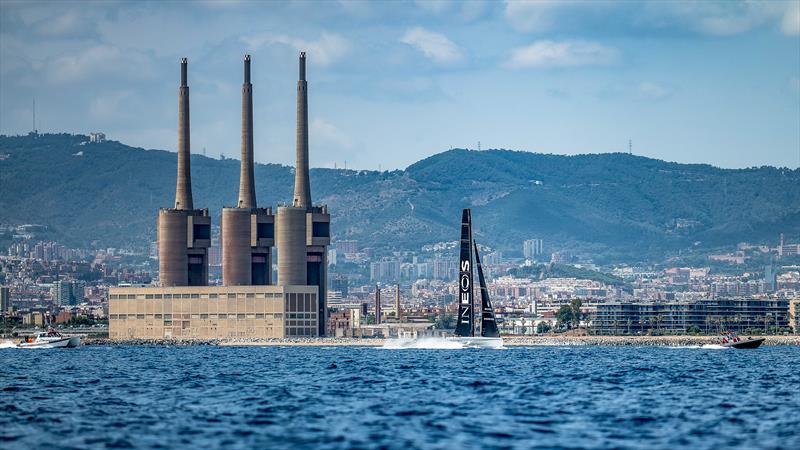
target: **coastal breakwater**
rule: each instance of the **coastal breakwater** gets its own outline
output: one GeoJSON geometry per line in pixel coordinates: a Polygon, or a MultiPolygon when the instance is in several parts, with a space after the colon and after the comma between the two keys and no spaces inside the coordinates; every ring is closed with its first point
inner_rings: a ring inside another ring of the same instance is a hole
{"type": "MultiPolygon", "coordinates": [[[[504,336],[504,347],[552,346],[645,346],[686,347],[721,344],[718,336],[694,336],[690,335],[678,336],[577,336],[544,335],[540,336],[504,336]]],[[[82,342],[86,345],[168,346],[204,345],[219,346],[343,346],[382,347],[391,339],[373,338],[304,338],[282,339],[255,339],[241,338],[202,340],[192,339],[146,339],[114,340],[99,338],[87,338],[82,342]]],[[[800,335],[788,335],[786,336],[765,336],[764,346],[800,346],[800,335]]]]}

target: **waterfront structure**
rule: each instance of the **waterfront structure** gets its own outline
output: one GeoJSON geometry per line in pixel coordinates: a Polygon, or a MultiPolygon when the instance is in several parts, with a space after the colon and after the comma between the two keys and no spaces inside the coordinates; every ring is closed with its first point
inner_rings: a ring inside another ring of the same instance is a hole
{"type": "Polygon", "coordinates": [[[221,219],[221,235],[223,284],[227,286],[260,285],[268,285],[272,283],[272,247],[274,243],[274,219],[271,208],[257,208],[254,177],[253,130],[253,107],[250,65],[251,61],[250,54],[244,57],[244,79],[242,89],[242,120],[241,143],[240,182],[237,206],[223,208],[221,219]]]}
{"type": "Polygon", "coordinates": [[[186,58],[181,60],[181,85],[179,91],[179,131],[178,167],[175,208],[163,208],[159,211],[158,236],[160,287],[112,288],[109,292],[109,326],[111,339],[144,338],[277,338],[301,336],[312,337],[326,334],[327,248],[330,243],[330,218],[325,205],[315,207],[311,202],[308,155],[307,83],[305,77],[305,53],[301,53],[297,98],[297,163],[292,204],[278,207],[277,214],[273,217],[271,208],[257,208],[254,180],[253,135],[253,105],[249,55],[244,58],[244,80],[242,90],[242,124],[240,186],[237,205],[222,210],[220,247],[222,252],[223,286],[208,286],[209,249],[211,245],[210,220],[207,209],[195,210],[191,188],[189,137],[189,106],[186,58]],[[277,247],[278,267],[276,284],[272,279],[272,246],[277,247]]]}
{"type": "Polygon", "coordinates": [[[179,88],[178,158],[175,207],[159,209],[158,224],[159,274],[161,286],[203,286],[208,284],[208,248],[210,244],[211,221],[207,209],[194,209],[191,186],[190,147],[189,89],[187,79],[188,59],[181,58],[181,84],[179,88]]]}
{"type": "Polygon", "coordinates": [[[613,302],[598,304],[592,323],[592,330],[597,334],[640,334],[656,331],[671,333],[684,333],[693,329],[706,333],[720,333],[728,331],[743,332],[753,329],[774,329],[789,327],[789,304],[787,300],[773,299],[714,299],[685,302],[674,302],[660,303],[652,302],[630,303],[613,302]]]}
{"type": "Polygon", "coordinates": [[[0,286],[0,313],[10,313],[12,310],[12,303],[10,293],[10,288],[6,286],[0,286]]]}
{"type": "Polygon", "coordinates": [[[313,286],[202,286],[191,287],[110,288],[109,293],[109,338],[114,339],[161,339],[166,338],[189,339],[260,338],[318,337],[317,289],[313,286]]]}

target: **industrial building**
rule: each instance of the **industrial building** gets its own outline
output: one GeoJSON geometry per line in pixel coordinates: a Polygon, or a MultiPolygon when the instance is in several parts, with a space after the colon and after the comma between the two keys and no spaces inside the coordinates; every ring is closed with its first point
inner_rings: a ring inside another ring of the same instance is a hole
{"type": "Polygon", "coordinates": [[[257,207],[254,172],[253,93],[250,55],[245,55],[242,94],[241,166],[238,198],[235,206],[223,208],[220,216],[223,286],[208,286],[208,276],[211,218],[207,209],[195,209],[192,196],[190,163],[189,94],[186,57],[181,60],[181,83],[179,89],[178,164],[175,207],[160,209],[158,219],[159,286],[139,288],[111,288],[109,292],[109,334],[112,339],[155,338],[205,339],[216,338],[278,338],[300,336],[324,336],[326,332],[327,298],[327,248],[330,243],[330,216],[325,205],[312,205],[309,172],[308,115],[308,85],[306,79],[306,53],[300,52],[297,91],[296,163],[294,192],[291,204],[279,205],[274,216],[271,207],[257,207]],[[277,280],[272,280],[273,254],[277,257],[277,280]]]}

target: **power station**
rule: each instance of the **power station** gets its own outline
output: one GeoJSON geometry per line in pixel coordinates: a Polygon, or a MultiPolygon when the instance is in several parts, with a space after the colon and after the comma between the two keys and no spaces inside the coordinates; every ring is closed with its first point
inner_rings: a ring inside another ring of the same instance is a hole
{"type": "Polygon", "coordinates": [[[159,209],[158,224],[158,239],[160,286],[137,288],[111,288],[109,292],[109,334],[112,339],[148,338],[279,338],[299,336],[324,336],[326,328],[327,247],[330,243],[330,216],[325,205],[312,205],[309,173],[308,86],[306,79],[306,53],[301,51],[299,59],[299,77],[297,85],[295,185],[291,204],[279,205],[273,217],[272,208],[257,207],[254,170],[253,89],[251,81],[251,57],[245,55],[242,95],[241,161],[238,199],[235,206],[223,208],[220,221],[223,273],[223,286],[208,286],[208,249],[210,245],[211,218],[207,209],[195,209],[191,188],[188,60],[182,58],[178,110],[178,163],[175,207],[159,209]],[[277,257],[277,282],[272,280],[273,246],[277,257]]]}

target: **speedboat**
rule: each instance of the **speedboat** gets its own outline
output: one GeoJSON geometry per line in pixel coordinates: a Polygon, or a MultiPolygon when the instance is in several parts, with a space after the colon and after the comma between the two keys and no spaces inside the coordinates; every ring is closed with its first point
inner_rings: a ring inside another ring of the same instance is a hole
{"type": "Polygon", "coordinates": [[[80,344],[80,336],[65,336],[53,330],[48,330],[50,331],[37,333],[35,337],[29,336],[16,347],[22,348],[69,348],[78,347],[80,344]]]}
{"type": "Polygon", "coordinates": [[[765,340],[765,338],[755,338],[741,339],[736,335],[728,337],[724,337],[721,345],[728,348],[747,349],[751,349],[758,348],[765,340]]]}

